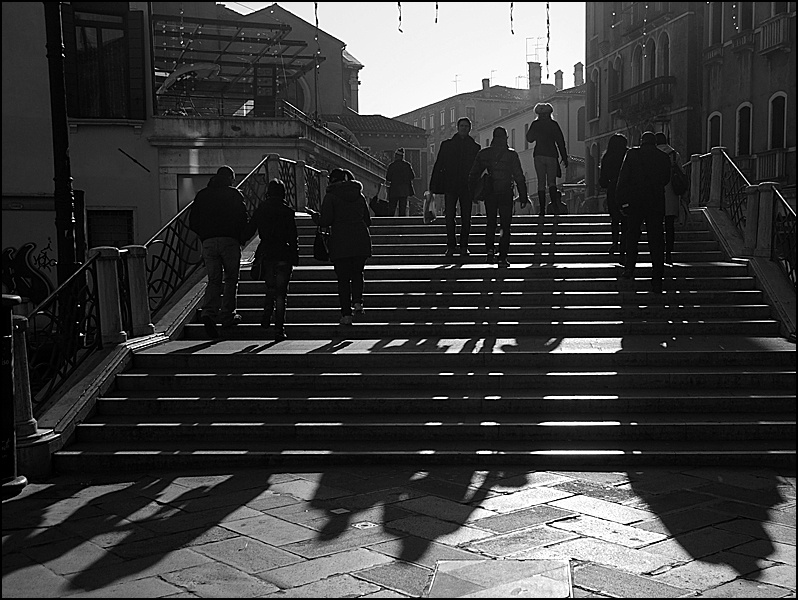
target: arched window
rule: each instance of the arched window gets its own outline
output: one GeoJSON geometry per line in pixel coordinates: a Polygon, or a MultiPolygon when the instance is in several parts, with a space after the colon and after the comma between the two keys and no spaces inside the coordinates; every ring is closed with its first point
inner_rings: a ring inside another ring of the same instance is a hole
{"type": "Polygon", "coordinates": [[[635,49],[632,56],[632,88],[642,83],[643,65],[643,52],[642,48],[639,44],[635,49]]]}
{"type": "Polygon", "coordinates": [[[590,108],[590,118],[597,118],[600,113],[600,73],[599,69],[594,69],[591,74],[588,99],[590,108]]]}
{"type": "Polygon", "coordinates": [[[668,76],[670,69],[670,60],[669,38],[668,34],[663,32],[659,39],[658,52],[659,50],[658,65],[658,71],[660,76],[668,76]]]}
{"type": "Polygon", "coordinates": [[[708,152],[712,148],[721,145],[721,129],[722,117],[719,112],[714,112],[709,116],[707,124],[707,136],[708,152]]]}
{"type": "Polygon", "coordinates": [[[584,141],[585,137],[586,123],[586,114],[585,107],[581,106],[577,112],[577,141],[584,141]]]}
{"type": "Polygon", "coordinates": [[[778,92],[771,96],[769,107],[769,149],[786,148],[786,94],[783,92],[778,92]]]}
{"type": "Polygon", "coordinates": [[[620,56],[617,56],[614,61],[610,66],[609,73],[610,77],[609,90],[610,95],[614,95],[623,91],[623,83],[622,60],[620,56]]]}
{"type": "Polygon", "coordinates": [[[740,105],[737,110],[736,156],[749,156],[751,153],[751,138],[752,108],[751,104],[746,102],[740,105]]]}
{"type": "Polygon", "coordinates": [[[647,81],[656,78],[656,45],[653,39],[649,39],[645,48],[644,60],[645,64],[644,80],[647,81]]]}

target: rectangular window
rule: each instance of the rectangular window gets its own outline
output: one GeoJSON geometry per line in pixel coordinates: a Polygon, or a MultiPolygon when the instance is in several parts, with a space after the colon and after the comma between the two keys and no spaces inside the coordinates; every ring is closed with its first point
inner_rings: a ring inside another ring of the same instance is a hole
{"type": "Polygon", "coordinates": [[[440,127],[444,127],[445,123],[445,112],[446,111],[442,110],[440,112],[440,121],[439,123],[440,127]]]}
{"type": "Polygon", "coordinates": [[[475,107],[466,107],[466,117],[471,121],[472,127],[475,127],[477,124],[475,116],[475,107]]]}
{"type": "Polygon", "coordinates": [[[134,243],[133,210],[91,210],[86,210],[87,226],[87,243],[89,248],[102,246],[123,247],[134,243]]]}
{"type": "Polygon", "coordinates": [[[515,132],[516,132],[515,128],[512,128],[510,134],[510,146],[511,148],[515,148],[515,132]]]}
{"type": "Polygon", "coordinates": [[[430,129],[434,129],[435,126],[434,121],[434,114],[430,114],[429,117],[429,119],[430,129]]]}
{"type": "Polygon", "coordinates": [[[426,117],[422,117],[421,120],[421,128],[426,130],[426,117]]]}
{"type": "Polygon", "coordinates": [[[456,117],[455,108],[451,108],[450,111],[450,124],[454,124],[455,122],[456,117]]]}
{"type": "Polygon", "coordinates": [[[95,118],[127,118],[129,109],[127,79],[128,67],[127,47],[123,20],[121,16],[109,15],[98,15],[80,12],[75,12],[76,57],[78,85],[77,90],[80,117],[95,118]]]}
{"type": "Polygon", "coordinates": [[[435,144],[433,143],[429,145],[430,151],[430,156],[434,157],[435,155],[435,144]]]}
{"type": "Polygon", "coordinates": [[[413,126],[416,127],[418,127],[418,120],[414,120],[413,122],[413,126]]]}

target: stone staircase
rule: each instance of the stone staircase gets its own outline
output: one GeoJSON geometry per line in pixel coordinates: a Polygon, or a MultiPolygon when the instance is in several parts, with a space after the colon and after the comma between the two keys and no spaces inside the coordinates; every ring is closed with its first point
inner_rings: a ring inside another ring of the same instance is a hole
{"type": "Polygon", "coordinates": [[[286,341],[275,343],[259,325],[264,285],[244,276],[239,288],[239,308],[244,320],[229,338],[207,341],[201,324],[187,324],[182,339],[135,353],[132,368],[117,377],[114,388],[98,401],[96,413],[76,429],[75,442],[53,456],[59,472],[272,466],[305,467],[335,464],[522,464],[531,468],[611,468],[659,465],[750,465],[795,468],[795,346],[779,336],[779,326],[745,262],[727,261],[701,213],[694,213],[688,228],[678,231],[674,259],[662,296],[649,293],[650,262],[643,242],[636,281],[617,280],[620,270],[608,253],[610,237],[608,216],[514,217],[510,269],[484,263],[485,217],[474,217],[470,258],[446,260],[443,221],[426,226],[417,218],[376,218],[372,230],[375,255],[366,268],[366,313],[351,327],[340,327],[333,267],[310,258],[314,228],[308,218],[301,222],[302,263],[291,281],[286,341]]]}

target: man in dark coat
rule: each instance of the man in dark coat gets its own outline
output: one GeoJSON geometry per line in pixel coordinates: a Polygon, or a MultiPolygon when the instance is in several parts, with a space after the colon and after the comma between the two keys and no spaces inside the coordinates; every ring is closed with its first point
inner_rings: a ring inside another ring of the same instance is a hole
{"type": "Polygon", "coordinates": [[[468,185],[468,175],[480,148],[479,144],[470,137],[471,121],[464,117],[458,120],[457,125],[458,131],[453,137],[441,143],[430,180],[430,192],[445,195],[445,217],[447,236],[447,257],[454,256],[456,249],[456,207],[459,202],[461,216],[460,251],[461,256],[469,256],[468,244],[471,222],[472,195],[468,185]]]}
{"type": "Polygon", "coordinates": [[[390,207],[390,216],[394,216],[398,205],[399,211],[399,216],[407,216],[407,201],[409,196],[414,196],[415,192],[413,186],[413,182],[415,175],[411,164],[404,159],[405,153],[404,148],[398,148],[395,152],[393,162],[389,164],[386,174],[386,180],[388,183],[388,196],[390,207]]]}
{"type": "Polygon", "coordinates": [[[498,263],[499,267],[509,267],[510,228],[513,210],[514,194],[514,186],[517,188],[521,206],[525,205],[528,200],[528,192],[525,178],[518,153],[513,149],[508,147],[506,128],[497,126],[494,130],[490,146],[479,151],[469,174],[469,185],[473,191],[481,175],[486,171],[490,173],[492,192],[484,196],[487,218],[486,235],[487,261],[493,263],[495,229],[498,209],[501,229],[498,263]]]}
{"type": "Polygon", "coordinates": [[[216,325],[220,322],[223,327],[233,327],[241,321],[241,316],[236,313],[241,247],[247,241],[246,236],[249,221],[243,194],[234,187],[235,173],[231,167],[225,165],[219,168],[206,187],[198,192],[191,207],[189,217],[189,228],[198,235],[202,243],[202,254],[208,276],[208,283],[204,295],[201,319],[209,336],[216,339],[219,335],[216,325]]]}
{"type": "Polygon", "coordinates": [[[622,212],[628,216],[628,226],[627,253],[625,267],[621,279],[633,279],[635,270],[642,224],[645,220],[650,255],[652,262],[652,293],[663,293],[664,259],[664,244],[665,186],[670,182],[670,161],[667,155],[657,148],[656,134],[648,130],[642,135],[640,146],[631,148],[627,151],[619,174],[616,193],[622,212]]]}

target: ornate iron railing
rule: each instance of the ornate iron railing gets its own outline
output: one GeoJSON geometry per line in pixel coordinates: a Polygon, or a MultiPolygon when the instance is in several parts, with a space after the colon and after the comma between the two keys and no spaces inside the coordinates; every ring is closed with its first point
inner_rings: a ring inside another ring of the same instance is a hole
{"type": "Polygon", "coordinates": [[[55,393],[67,379],[71,375],[96,352],[102,348],[102,325],[100,316],[98,276],[98,255],[94,255],[28,315],[29,324],[26,339],[32,399],[35,416],[41,413],[55,393]]]}
{"type": "Polygon", "coordinates": [[[297,183],[296,162],[288,159],[280,159],[278,169],[279,177],[285,185],[286,191],[286,197],[292,204],[295,210],[298,208],[297,195],[297,183]]]}
{"type": "Polygon", "coordinates": [[[133,324],[130,286],[127,255],[129,251],[120,248],[120,259],[118,263],[117,273],[120,307],[122,329],[127,332],[131,332],[133,328],[133,324]]]}
{"type": "Polygon", "coordinates": [[[723,153],[723,171],[721,186],[721,199],[720,208],[728,214],[742,234],[745,230],[747,203],[747,188],[750,184],[746,178],[724,150],[723,153]]]}
{"type": "Polygon", "coordinates": [[[773,193],[773,213],[771,247],[771,259],[776,262],[795,287],[796,281],[795,263],[796,259],[796,213],[789,205],[778,190],[774,188],[773,193]]]}
{"type": "Polygon", "coordinates": [[[699,191],[698,206],[705,206],[709,203],[711,184],[711,165],[712,158],[710,153],[708,153],[700,156],[699,163],[700,167],[699,191]]]}
{"type": "Polygon", "coordinates": [[[320,211],[322,198],[322,187],[320,175],[320,171],[305,164],[304,171],[305,169],[306,195],[306,206],[316,211],[320,211]]]}

